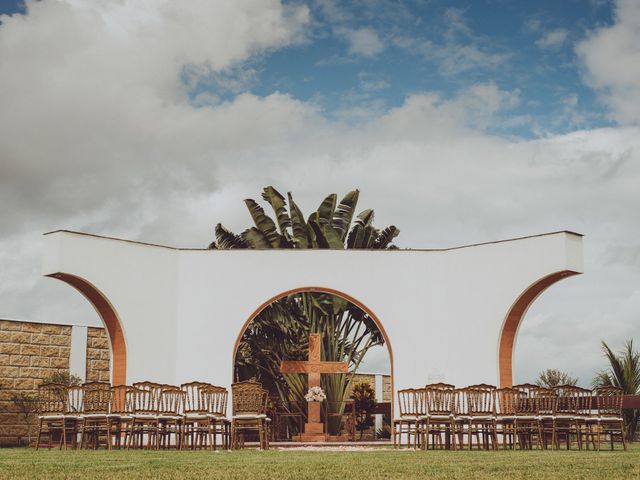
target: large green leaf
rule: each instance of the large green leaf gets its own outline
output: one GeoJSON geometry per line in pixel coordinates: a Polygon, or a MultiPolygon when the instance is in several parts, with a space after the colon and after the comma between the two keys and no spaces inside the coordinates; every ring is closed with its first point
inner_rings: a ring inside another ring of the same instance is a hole
{"type": "Polygon", "coordinates": [[[343,242],[345,240],[350,227],[358,200],[359,194],[359,190],[356,189],[346,194],[336,209],[332,220],[331,225],[337,232],[343,242]]]}
{"type": "Polygon", "coordinates": [[[289,191],[288,195],[292,226],[293,240],[297,248],[307,249],[311,247],[311,243],[308,234],[308,229],[302,213],[298,206],[293,200],[291,193],[289,191]]]}
{"type": "Polygon", "coordinates": [[[274,222],[270,217],[265,214],[264,209],[253,200],[251,199],[246,199],[245,203],[253,219],[256,226],[264,235],[272,248],[280,248],[281,244],[281,237],[277,230],[274,222]]]}
{"type": "Polygon", "coordinates": [[[280,232],[283,236],[288,237],[288,228],[291,227],[291,220],[289,217],[286,207],[286,200],[276,189],[271,186],[263,188],[262,198],[269,203],[274,211],[280,232]]]}
{"type": "Polygon", "coordinates": [[[251,228],[244,231],[242,235],[246,242],[250,244],[252,249],[259,249],[263,250],[272,248],[270,241],[262,231],[255,227],[251,227],[251,228]]]}
{"type": "Polygon", "coordinates": [[[250,245],[245,241],[241,235],[237,235],[225,228],[222,224],[218,223],[215,228],[215,232],[218,248],[223,249],[233,249],[237,248],[242,249],[250,248],[250,245]]]}
{"type": "Polygon", "coordinates": [[[335,193],[327,196],[323,201],[319,207],[317,211],[318,217],[318,221],[320,225],[330,225],[336,208],[337,195],[335,193]]]}
{"type": "Polygon", "coordinates": [[[344,242],[339,233],[335,229],[328,225],[321,225],[320,227],[326,241],[331,249],[344,249],[344,242]]]}
{"type": "Polygon", "coordinates": [[[321,228],[317,220],[314,217],[318,214],[313,214],[308,223],[312,230],[317,247],[314,246],[314,248],[327,249],[331,248],[329,242],[325,237],[324,233],[321,228]]]}
{"type": "Polygon", "coordinates": [[[400,232],[398,228],[392,225],[386,228],[379,233],[372,246],[373,249],[386,249],[391,243],[395,237],[397,237],[400,232]]]}

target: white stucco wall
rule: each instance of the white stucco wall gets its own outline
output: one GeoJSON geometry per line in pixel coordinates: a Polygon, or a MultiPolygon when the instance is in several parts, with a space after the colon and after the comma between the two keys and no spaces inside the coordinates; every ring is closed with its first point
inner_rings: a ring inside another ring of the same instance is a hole
{"type": "Polygon", "coordinates": [[[433,375],[458,385],[484,382],[498,385],[498,347],[502,324],[509,309],[520,294],[542,277],[563,270],[582,272],[582,239],[580,235],[564,232],[447,250],[345,251],[331,250],[182,250],[62,231],[47,234],[42,274],[66,273],[81,277],[91,283],[111,302],[121,321],[127,346],[127,381],[152,380],[175,384],[198,379],[229,386],[232,381],[233,348],[243,325],[259,305],[283,292],[302,287],[324,287],[338,290],[358,300],[379,318],[389,338],[393,357],[394,389],[424,385],[433,375]]]}

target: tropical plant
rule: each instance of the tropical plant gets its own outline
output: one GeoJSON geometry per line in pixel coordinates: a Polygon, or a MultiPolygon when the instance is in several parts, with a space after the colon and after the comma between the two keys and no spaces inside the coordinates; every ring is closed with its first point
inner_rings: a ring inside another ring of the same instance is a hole
{"type": "MultiPolygon", "coordinates": [[[[612,351],[606,343],[602,340],[602,347],[605,358],[609,361],[609,367],[597,372],[592,384],[594,388],[605,386],[614,386],[622,389],[625,395],[636,395],[640,394],[640,352],[634,349],[633,344],[633,340],[628,340],[625,345],[622,351],[618,354],[612,351]]],[[[640,410],[624,410],[623,414],[625,422],[627,440],[633,441],[640,421],[640,410]]]]}
{"type": "Polygon", "coordinates": [[[14,405],[18,413],[23,419],[27,427],[28,444],[31,445],[31,432],[33,424],[34,416],[37,410],[38,406],[37,396],[31,393],[25,392],[15,392],[11,394],[10,399],[14,405]]]}
{"type": "MultiPolygon", "coordinates": [[[[322,375],[321,383],[327,397],[327,407],[331,413],[343,413],[345,399],[355,372],[370,348],[385,343],[382,335],[374,321],[362,310],[341,297],[320,292],[302,292],[278,300],[263,310],[251,323],[243,335],[236,356],[236,379],[256,377],[273,393],[277,394],[285,405],[291,400],[302,403],[307,389],[307,377],[299,374],[280,374],[281,360],[305,360],[308,347],[308,334],[321,333],[323,360],[348,362],[349,375],[335,374],[322,375]]],[[[218,223],[215,228],[215,240],[208,247],[212,249],[271,249],[282,248],[307,249],[394,249],[393,240],[400,232],[394,225],[378,231],[373,225],[374,211],[369,209],[361,211],[353,222],[359,195],[359,190],[350,191],[338,204],[336,194],[329,194],[307,220],[288,192],[288,200],[270,185],[263,189],[262,197],[272,208],[275,220],[269,217],[258,203],[251,199],[244,200],[255,225],[236,235],[218,223]]],[[[336,425],[330,422],[329,430],[336,430],[340,418],[332,417],[336,425]]]]}
{"type": "Polygon", "coordinates": [[[251,199],[246,199],[245,203],[254,222],[255,226],[247,229],[238,235],[225,228],[220,223],[215,226],[215,241],[208,246],[212,249],[223,249],[246,248],[257,249],[290,248],[307,249],[311,248],[330,249],[394,249],[393,240],[399,233],[399,229],[392,225],[380,231],[373,226],[374,211],[370,209],[364,210],[358,214],[352,228],[351,226],[359,196],[359,189],[348,192],[338,204],[336,193],[328,195],[306,221],[303,214],[294,201],[291,193],[288,193],[288,212],[286,198],[271,186],[263,188],[262,198],[274,209],[275,221],[269,217],[258,203],[251,199]]]}
{"type": "Polygon", "coordinates": [[[374,415],[376,403],[374,390],[368,382],[358,382],[353,387],[351,397],[354,401],[356,414],[356,428],[360,433],[360,438],[361,440],[365,431],[374,425],[374,415]]]}
{"type": "Polygon", "coordinates": [[[538,377],[535,382],[538,386],[546,388],[552,388],[561,385],[576,385],[578,381],[578,378],[574,377],[567,373],[557,369],[549,368],[539,373],[538,377]]]}

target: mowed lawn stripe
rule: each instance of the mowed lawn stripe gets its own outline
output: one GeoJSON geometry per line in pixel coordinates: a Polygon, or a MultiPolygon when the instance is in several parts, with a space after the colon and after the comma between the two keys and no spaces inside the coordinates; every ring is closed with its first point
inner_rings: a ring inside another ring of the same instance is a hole
{"type": "Polygon", "coordinates": [[[550,479],[640,479],[640,446],[632,445],[628,452],[558,451],[500,451],[496,452],[474,451],[352,451],[346,452],[273,450],[266,452],[248,450],[232,452],[184,451],[71,451],[19,449],[0,449],[0,479],[64,478],[69,479],[98,478],[123,480],[153,478],[166,479],[182,478],[269,479],[285,480],[320,479],[396,479],[430,478],[447,479],[466,478],[525,479],[529,478],[550,479]]]}

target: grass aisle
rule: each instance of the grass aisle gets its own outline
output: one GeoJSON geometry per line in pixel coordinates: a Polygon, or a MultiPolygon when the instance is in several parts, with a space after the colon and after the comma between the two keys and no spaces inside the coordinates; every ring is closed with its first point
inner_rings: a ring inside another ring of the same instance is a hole
{"type": "Polygon", "coordinates": [[[216,478],[249,480],[258,479],[296,480],[309,479],[394,479],[434,478],[443,479],[466,478],[526,479],[530,478],[551,479],[640,479],[640,446],[632,446],[629,452],[534,451],[530,452],[462,452],[364,451],[360,452],[276,451],[205,452],[143,451],[38,451],[23,449],[0,449],[0,479],[63,478],[68,479],[96,478],[126,480],[133,479],[216,478]]]}

